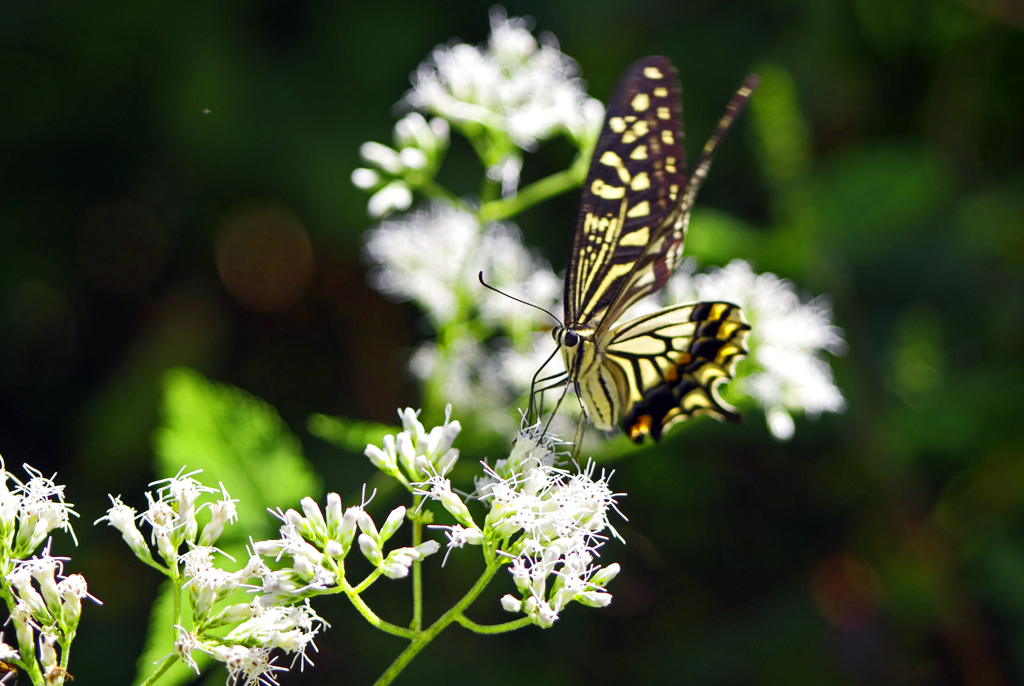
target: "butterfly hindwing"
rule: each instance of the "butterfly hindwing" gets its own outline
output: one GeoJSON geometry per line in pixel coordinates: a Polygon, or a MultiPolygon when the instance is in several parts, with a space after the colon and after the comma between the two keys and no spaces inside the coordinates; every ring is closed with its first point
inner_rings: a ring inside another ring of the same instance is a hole
{"type": "Polygon", "coordinates": [[[633,64],[624,76],[609,105],[604,125],[583,190],[565,286],[566,322],[582,327],[599,325],[633,271],[634,266],[680,201],[685,186],[685,164],[680,123],[681,109],[678,79],[675,70],[665,57],[647,57],[633,64]]]}
{"type": "Polygon", "coordinates": [[[707,414],[720,419],[738,419],[738,414],[718,395],[718,386],[731,378],[737,361],[746,354],[745,341],[749,328],[738,307],[729,303],[718,302],[675,306],[624,323],[610,332],[610,341],[605,348],[605,363],[616,368],[612,375],[623,384],[619,389],[621,406],[629,409],[623,420],[624,428],[634,440],[641,440],[648,433],[657,440],[665,429],[677,422],[699,414],[707,414]]]}

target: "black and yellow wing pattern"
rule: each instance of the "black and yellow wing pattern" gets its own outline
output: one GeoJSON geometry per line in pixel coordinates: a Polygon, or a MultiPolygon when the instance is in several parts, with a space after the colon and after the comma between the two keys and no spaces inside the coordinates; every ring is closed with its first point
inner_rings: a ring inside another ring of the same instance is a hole
{"type": "Polygon", "coordinates": [[[680,88],[675,70],[665,57],[647,57],[635,63],[625,74],[608,107],[604,125],[584,186],[565,283],[565,324],[553,332],[561,346],[567,371],[594,425],[607,430],[620,421],[634,441],[650,434],[656,441],[673,423],[701,414],[735,420],[740,416],[719,397],[719,385],[732,378],[736,363],[746,352],[744,345],[749,328],[737,306],[729,303],[700,303],[673,307],[614,326],[630,304],[662,288],[679,264],[691,208],[719,141],[739,114],[757,83],[753,76],[738,91],[704,149],[692,176],[687,180],[682,138],[680,88]]]}

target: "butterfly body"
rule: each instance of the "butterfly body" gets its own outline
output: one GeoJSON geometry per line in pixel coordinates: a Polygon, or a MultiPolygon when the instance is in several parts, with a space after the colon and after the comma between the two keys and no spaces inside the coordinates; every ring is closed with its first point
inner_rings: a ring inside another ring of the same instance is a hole
{"type": "Polygon", "coordinates": [[[568,376],[594,426],[605,431],[620,423],[635,441],[649,434],[657,440],[671,424],[702,413],[725,420],[739,417],[718,395],[718,385],[731,378],[736,361],[745,354],[744,341],[749,328],[737,307],[729,303],[701,303],[674,306],[616,325],[626,310],[637,301],[663,287],[682,259],[683,240],[696,193],[707,172],[713,150],[753,90],[753,76],[737,94],[708,144],[692,176],[687,180],[680,122],[681,109],[678,80],[673,67],[665,57],[646,57],[630,67],[612,98],[583,191],[565,284],[565,324],[554,329],[568,376]]]}

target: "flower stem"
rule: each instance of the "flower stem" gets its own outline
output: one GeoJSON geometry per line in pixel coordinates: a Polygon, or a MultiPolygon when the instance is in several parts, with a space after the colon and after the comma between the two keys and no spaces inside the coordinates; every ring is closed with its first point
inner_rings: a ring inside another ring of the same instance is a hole
{"type": "Polygon", "coordinates": [[[460,613],[455,619],[460,625],[477,633],[484,634],[498,634],[518,629],[530,625],[533,621],[528,617],[523,617],[519,619],[496,625],[482,625],[470,620],[460,613]]]}
{"type": "Polygon", "coordinates": [[[389,623],[379,618],[358,594],[350,587],[345,587],[346,594],[352,603],[370,624],[381,630],[394,635],[413,640],[417,640],[420,635],[419,632],[389,623]]]}
{"type": "MultiPolygon", "coordinates": [[[[422,580],[422,566],[420,560],[414,560],[412,566],[413,608],[413,616],[410,628],[415,631],[420,631],[422,627],[422,607],[423,603],[422,580]]],[[[412,536],[412,547],[417,547],[422,543],[423,525],[421,518],[417,517],[412,520],[413,527],[412,536]]],[[[424,496],[415,496],[413,503],[413,511],[417,513],[424,496]]]]}
{"type": "Polygon", "coordinates": [[[150,686],[156,682],[174,663],[179,658],[175,653],[167,656],[160,662],[154,672],[139,686],[150,686]]]}
{"type": "Polygon", "coordinates": [[[459,618],[463,612],[480,594],[486,587],[496,572],[502,566],[489,564],[481,576],[461,600],[425,630],[418,632],[412,642],[395,660],[376,682],[373,686],[386,686],[392,682],[420,651],[444,629],[459,618]]]}
{"type": "Polygon", "coordinates": [[[547,199],[568,191],[582,184],[586,177],[592,151],[582,151],[569,169],[551,175],[537,181],[522,189],[513,197],[485,202],[478,212],[478,216],[481,221],[497,221],[514,215],[547,199]]]}

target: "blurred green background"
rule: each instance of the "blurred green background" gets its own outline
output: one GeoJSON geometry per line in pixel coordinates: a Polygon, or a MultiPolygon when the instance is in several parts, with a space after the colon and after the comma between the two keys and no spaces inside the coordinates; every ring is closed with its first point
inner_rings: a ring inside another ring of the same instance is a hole
{"type": "MultiPolygon", "coordinates": [[[[604,554],[624,567],[607,610],[571,607],[553,629],[489,638],[450,628],[414,662],[397,683],[654,684],[1011,684],[1024,682],[1024,10],[1013,0],[712,0],[629,2],[507,2],[509,16],[531,15],[579,63],[593,96],[606,100],[625,67],[644,54],[667,54],[681,72],[688,151],[695,156],[735,88],[755,69],[764,82],[744,120],[726,141],[699,201],[688,250],[714,265],[741,256],[816,293],[830,293],[850,351],[832,362],[849,403],[845,414],[799,421],[792,442],[774,442],[757,413],[737,428],[703,420],[615,464],[628,546],[608,545],[604,554]]],[[[413,345],[428,334],[414,307],[391,304],[367,286],[360,256],[366,197],[348,182],[362,141],[390,141],[393,106],[409,86],[408,75],[435,45],[455,36],[474,44],[487,38],[489,3],[262,1],[199,3],[98,1],[90,3],[5,3],[0,9],[0,451],[13,471],[24,461],[58,476],[81,515],[78,550],[57,544],[105,605],[86,609],[70,668],[77,684],[131,682],[159,577],[135,561],[112,529],[89,526],[105,510],[107,492],[135,501],[154,475],[153,444],[165,371],[185,365],[274,405],[329,489],[350,496],[373,472],[366,459],[314,439],[304,427],[313,411],[392,423],[396,406],[419,403],[404,363],[413,345]]],[[[334,627],[319,639],[314,668],[281,679],[286,684],[372,683],[404,644],[369,628],[342,599],[317,606],[334,627]]],[[[515,218],[527,238],[559,269],[565,264],[577,197],[571,193],[515,218]]],[[[428,616],[450,606],[476,572],[472,554],[454,554],[444,574],[427,563],[428,616]]],[[[460,192],[482,173],[468,145],[456,141],[440,177],[460,192]]],[[[557,140],[526,159],[525,182],[564,168],[573,151],[557,140]]],[[[408,584],[375,586],[369,598],[383,616],[406,622],[408,584]]],[[[479,621],[503,621],[497,585],[471,615],[479,621]]]]}

